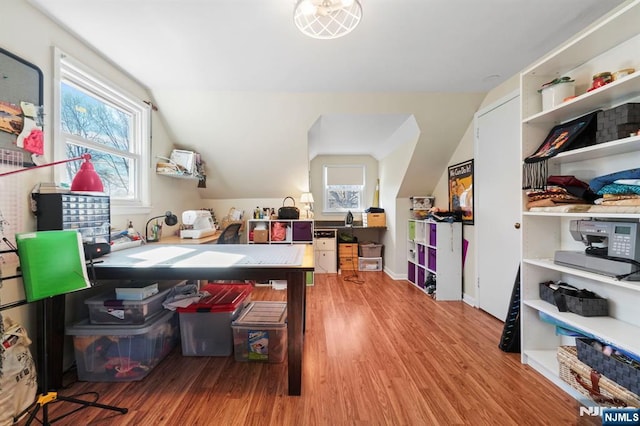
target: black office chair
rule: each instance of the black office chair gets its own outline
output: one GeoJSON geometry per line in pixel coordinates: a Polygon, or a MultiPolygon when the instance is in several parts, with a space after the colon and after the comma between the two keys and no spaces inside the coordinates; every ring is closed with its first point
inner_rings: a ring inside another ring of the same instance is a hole
{"type": "Polygon", "coordinates": [[[217,241],[217,244],[239,244],[240,240],[240,229],[243,224],[237,223],[232,223],[225,228],[222,232],[217,241]]]}

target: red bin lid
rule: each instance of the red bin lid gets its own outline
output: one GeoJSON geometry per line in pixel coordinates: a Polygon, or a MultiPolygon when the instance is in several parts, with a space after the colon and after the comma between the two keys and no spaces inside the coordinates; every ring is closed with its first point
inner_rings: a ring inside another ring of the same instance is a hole
{"type": "Polygon", "coordinates": [[[252,290],[252,284],[207,284],[200,289],[200,292],[207,292],[211,296],[205,296],[198,302],[183,308],[177,308],[178,313],[213,312],[232,312],[245,300],[252,290]]]}

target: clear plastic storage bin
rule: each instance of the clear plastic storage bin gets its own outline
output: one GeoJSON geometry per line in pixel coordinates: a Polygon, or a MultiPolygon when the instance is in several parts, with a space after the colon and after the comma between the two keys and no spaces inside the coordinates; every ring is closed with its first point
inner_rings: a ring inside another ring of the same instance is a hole
{"type": "Polygon", "coordinates": [[[171,290],[170,288],[142,300],[118,300],[114,291],[107,292],[84,300],[89,310],[89,320],[91,324],[112,324],[125,325],[144,324],[149,317],[163,310],[163,302],[171,290]]]}
{"type": "Polygon", "coordinates": [[[142,379],[177,345],[179,338],[178,318],[176,312],[166,311],[153,316],[146,324],[125,326],[111,325],[92,325],[87,319],[66,328],[66,334],[73,336],[73,343],[77,368],[78,379],[82,381],[97,382],[116,382],[137,381],[142,379]]]}
{"type": "Polygon", "coordinates": [[[204,298],[199,302],[184,308],[178,308],[181,336],[182,354],[186,356],[230,356],[233,352],[233,338],[231,326],[232,321],[237,318],[245,304],[249,301],[252,288],[251,284],[213,284],[204,286],[200,290],[209,292],[211,296],[204,298]]]}
{"type": "Polygon", "coordinates": [[[276,363],[283,362],[287,348],[286,302],[255,301],[249,304],[232,324],[235,359],[239,361],[254,361],[276,363]]]}

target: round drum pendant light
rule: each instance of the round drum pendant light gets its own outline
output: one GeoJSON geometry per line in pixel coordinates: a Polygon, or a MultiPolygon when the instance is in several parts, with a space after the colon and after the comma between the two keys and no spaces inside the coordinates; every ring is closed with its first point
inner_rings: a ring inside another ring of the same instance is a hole
{"type": "Polygon", "coordinates": [[[299,30],[310,37],[318,39],[333,39],[341,37],[349,33],[355,29],[360,22],[362,17],[362,8],[359,0],[298,0],[294,9],[294,21],[299,30]]]}

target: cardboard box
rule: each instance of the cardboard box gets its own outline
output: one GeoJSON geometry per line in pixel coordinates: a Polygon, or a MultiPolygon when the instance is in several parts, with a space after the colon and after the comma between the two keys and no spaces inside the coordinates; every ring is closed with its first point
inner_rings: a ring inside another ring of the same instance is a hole
{"type": "Polygon", "coordinates": [[[386,213],[363,213],[363,227],[386,227],[386,213]]]}
{"type": "Polygon", "coordinates": [[[264,229],[264,230],[253,229],[253,242],[256,243],[267,243],[268,241],[268,230],[264,229]]]}

